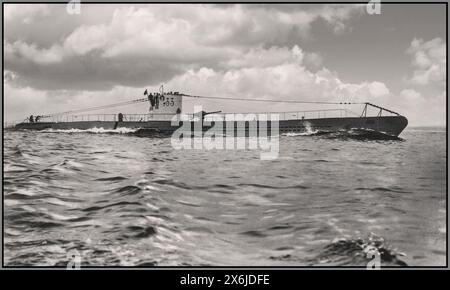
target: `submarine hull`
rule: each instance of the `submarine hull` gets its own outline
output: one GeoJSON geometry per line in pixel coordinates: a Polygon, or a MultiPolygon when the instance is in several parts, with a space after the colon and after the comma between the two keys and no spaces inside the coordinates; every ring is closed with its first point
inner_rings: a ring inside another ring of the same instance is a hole
{"type": "MultiPolygon", "coordinates": [[[[301,133],[315,131],[331,132],[344,130],[359,129],[371,130],[392,136],[398,136],[404,129],[408,123],[407,119],[402,116],[381,116],[377,117],[356,117],[334,118],[305,119],[299,120],[279,120],[278,133],[301,133]]],[[[184,121],[192,124],[183,124],[182,122],[177,126],[172,126],[171,121],[165,120],[144,121],[140,122],[134,121],[125,121],[121,122],[113,121],[89,121],[67,122],[53,122],[19,123],[13,128],[16,130],[68,130],[72,129],[85,130],[96,128],[102,128],[106,130],[112,130],[118,128],[140,129],[141,134],[146,131],[164,134],[172,134],[175,130],[179,129],[194,132],[194,129],[199,127],[196,122],[190,121],[184,121]]],[[[217,130],[222,130],[214,126],[221,126],[224,134],[230,133],[229,128],[231,128],[234,133],[239,135],[240,131],[248,132],[249,128],[248,123],[241,127],[236,124],[229,124],[229,122],[218,123],[205,121],[202,127],[202,131],[207,131],[213,127],[217,130]],[[205,125],[209,122],[209,126],[205,125]]],[[[272,125],[270,121],[263,127],[267,127],[267,133],[270,134],[272,125]]],[[[260,122],[256,122],[258,128],[260,122]]]]}

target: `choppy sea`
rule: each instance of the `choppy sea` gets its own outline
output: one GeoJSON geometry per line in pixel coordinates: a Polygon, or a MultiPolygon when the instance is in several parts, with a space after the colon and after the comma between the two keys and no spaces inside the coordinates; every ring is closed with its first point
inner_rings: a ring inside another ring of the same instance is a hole
{"type": "Polygon", "coordinates": [[[366,265],[368,247],[374,247],[381,255],[381,265],[400,266],[446,265],[446,128],[408,128],[395,140],[348,134],[289,134],[280,137],[279,159],[262,161],[258,150],[174,150],[169,138],[136,137],[124,130],[56,131],[4,131],[3,191],[4,211],[4,261],[6,266],[66,266],[74,252],[83,266],[313,266],[366,265]]]}

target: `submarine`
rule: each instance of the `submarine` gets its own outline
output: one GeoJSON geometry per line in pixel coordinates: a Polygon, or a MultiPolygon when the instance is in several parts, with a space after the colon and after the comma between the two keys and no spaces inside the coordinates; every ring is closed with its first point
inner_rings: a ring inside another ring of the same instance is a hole
{"type": "MultiPolygon", "coordinates": [[[[183,97],[268,102],[314,103],[292,100],[288,101],[257,99],[239,99],[196,96],[175,92],[165,92],[150,93],[146,90],[143,94],[147,97],[134,100],[102,106],[33,117],[32,116],[14,125],[12,130],[86,130],[94,128],[102,128],[106,130],[113,130],[119,128],[135,129],[137,135],[145,136],[155,134],[170,135],[177,131],[183,130],[186,135],[194,135],[196,131],[206,132],[213,129],[226,135],[231,134],[242,136],[249,136],[253,128],[259,134],[265,129],[267,134],[280,133],[304,133],[317,131],[324,132],[334,132],[346,130],[367,130],[395,137],[399,136],[408,124],[407,118],[399,113],[371,103],[358,103],[364,106],[362,113],[358,115],[349,116],[347,109],[334,109],[264,113],[267,117],[259,118],[262,114],[252,113],[253,119],[245,115],[243,120],[234,119],[230,121],[222,111],[208,112],[202,111],[191,114],[182,114],[183,97]],[[127,105],[142,102],[148,102],[150,107],[148,114],[85,114],[81,115],[77,113],[127,105]],[[376,117],[368,115],[368,108],[376,109],[377,113],[376,117]],[[327,117],[331,112],[339,116],[327,117]]],[[[356,103],[325,103],[330,104],[358,104],[356,103]]],[[[326,102],[316,102],[322,104],[326,102]]]]}

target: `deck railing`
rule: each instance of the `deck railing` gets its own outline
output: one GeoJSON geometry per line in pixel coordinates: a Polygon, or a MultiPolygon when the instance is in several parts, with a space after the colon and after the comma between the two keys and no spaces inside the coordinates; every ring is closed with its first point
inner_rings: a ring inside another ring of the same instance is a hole
{"type": "MultiPolygon", "coordinates": [[[[283,112],[254,112],[232,113],[247,116],[250,114],[256,115],[263,114],[270,118],[270,114],[278,114],[279,120],[298,120],[305,119],[328,118],[356,117],[360,115],[346,109],[328,109],[324,110],[291,111],[283,112]]],[[[37,122],[78,122],[109,121],[118,122],[118,114],[85,114],[83,115],[57,115],[40,118],[37,122]]],[[[174,114],[123,114],[123,121],[142,122],[161,120],[165,120],[169,121],[173,118],[174,114]]],[[[215,114],[207,115],[203,118],[208,121],[213,121],[219,119],[223,119],[225,115],[232,114],[230,113],[219,113],[215,114]]],[[[180,120],[185,121],[192,121],[199,120],[200,114],[182,114],[180,120]]],[[[26,120],[15,122],[4,123],[4,127],[9,126],[13,126],[18,123],[25,122],[30,122],[27,118],[26,120]]]]}
{"type": "MultiPolygon", "coordinates": [[[[298,111],[276,112],[255,112],[235,113],[237,114],[241,114],[248,117],[248,115],[252,114],[256,116],[260,114],[265,114],[269,119],[271,114],[278,114],[279,120],[294,120],[309,119],[332,118],[355,117],[359,117],[359,114],[353,112],[346,109],[328,109],[324,110],[316,110],[298,111]]],[[[217,114],[206,116],[205,120],[213,121],[217,116],[221,117],[226,114],[217,114]]]]}
{"type": "MultiPolygon", "coordinates": [[[[227,120],[224,115],[235,114],[241,114],[245,120],[249,120],[249,114],[257,115],[264,114],[269,120],[271,114],[278,114],[278,120],[296,120],[307,119],[330,118],[357,117],[367,117],[368,113],[368,107],[375,107],[378,111],[377,116],[381,117],[383,112],[395,115],[401,115],[398,113],[370,103],[362,103],[365,104],[362,114],[356,113],[346,108],[298,111],[276,112],[252,112],[230,113],[220,113],[208,114],[204,116],[204,120],[210,121],[219,120],[227,120]]],[[[78,115],[60,114],[58,115],[37,116],[38,120],[34,122],[82,122],[105,121],[109,121],[118,122],[118,114],[90,114],[78,115]]],[[[171,121],[175,114],[156,114],[123,114],[123,121],[136,122],[158,121],[162,120],[171,121]]],[[[195,121],[201,119],[201,113],[197,113],[195,114],[180,114],[180,121],[195,121]]],[[[28,119],[9,122],[4,122],[2,127],[7,128],[15,127],[14,126],[19,123],[27,123],[31,121],[28,119]]]]}

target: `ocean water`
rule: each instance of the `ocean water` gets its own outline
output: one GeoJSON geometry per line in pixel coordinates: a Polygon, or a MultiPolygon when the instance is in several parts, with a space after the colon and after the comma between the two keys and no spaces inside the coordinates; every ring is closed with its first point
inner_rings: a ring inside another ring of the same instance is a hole
{"type": "Polygon", "coordinates": [[[381,255],[382,266],[404,266],[446,265],[446,128],[415,128],[404,130],[399,141],[348,134],[290,134],[281,136],[279,159],[262,161],[258,150],[174,150],[168,138],[146,138],[133,136],[128,130],[106,131],[102,130],[49,132],[4,132],[3,194],[4,202],[4,261],[6,266],[66,266],[74,252],[82,266],[329,266],[350,265],[365,266],[370,260],[366,255],[369,246],[375,247],[381,255]]]}

